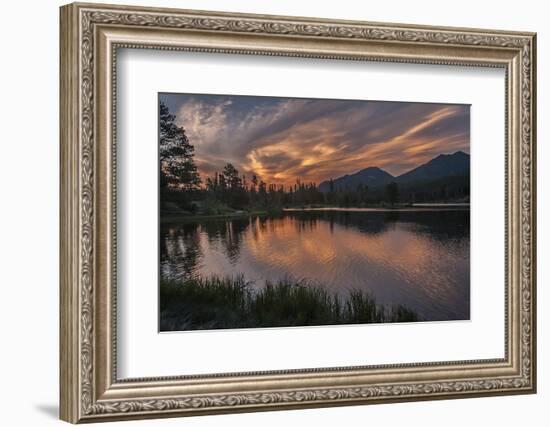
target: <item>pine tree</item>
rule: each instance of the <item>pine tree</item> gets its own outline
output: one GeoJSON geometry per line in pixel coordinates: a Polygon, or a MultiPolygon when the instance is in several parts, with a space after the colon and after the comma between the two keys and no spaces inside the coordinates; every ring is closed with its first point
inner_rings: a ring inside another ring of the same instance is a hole
{"type": "Polygon", "coordinates": [[[159,154],[161,166],[161,185],[166,186],[171,185],[172,187],[181,188],[185,190],[198,190],[201,182],[199,173],[194,162],[194,147],[190,143],[184,129],[175,123],[176,116],[171,114],[167,106],[161,102],[160,105],[160,117],[159,154]]]}
{"type": "Polygon", "coordinates": [[[238,170],[230,163],[227,163],[222,172],[228,187],[232,189],[237,189],[241,187],[241,181],[238,170]]]}

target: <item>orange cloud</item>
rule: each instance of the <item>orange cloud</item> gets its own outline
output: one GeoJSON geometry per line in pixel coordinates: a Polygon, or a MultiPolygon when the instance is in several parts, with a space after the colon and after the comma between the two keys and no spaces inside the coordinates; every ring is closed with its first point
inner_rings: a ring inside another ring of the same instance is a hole
{"type": "Polygon", "coordinates": [[[461,150],[469,153],[469,105],[460,105],[372,101],[362,101],[211,95],[166,94],[160,99],[176,111],[178,123],[185,128],[191,143],[195,146],[196,160],[201,175],[210,175],[223,168],[225,163],[231,162],[243,173],[256,175],[265,182],[288,186],[294,184],[299,179],[303,182],[319,182],[373,166],[381,167],[393,175],[399,175],[440,154],[461,150]]]}

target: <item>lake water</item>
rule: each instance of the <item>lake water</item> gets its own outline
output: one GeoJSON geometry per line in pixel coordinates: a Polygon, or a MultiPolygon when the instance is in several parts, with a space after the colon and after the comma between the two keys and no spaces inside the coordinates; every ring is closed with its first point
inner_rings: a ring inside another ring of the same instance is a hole
{"type": "Polygon", "coordinates": [[[191,221],[161,225],[160,248],[161,277],[175,279],[196,276],[229,276],[242,275],[257,286],[263,286],[265,280],[276,281],[282,278],[291,278],[324,285],[345,297],[349,289],[361,289],[370,291],[379,302],[386,304],[403,304],[417,312],[423,320],[470,319],[470,238],[469,209],[411,209],[402,211],[369,209],[303,210],[285,211],[281,216],[191,221]]]}

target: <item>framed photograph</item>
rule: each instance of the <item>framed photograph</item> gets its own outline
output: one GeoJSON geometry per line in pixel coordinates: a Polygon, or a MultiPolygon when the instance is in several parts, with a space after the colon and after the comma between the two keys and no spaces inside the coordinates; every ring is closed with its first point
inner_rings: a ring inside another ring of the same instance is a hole
{"type": "Polygon", "coordinates": [[[73,4],[61,7],[61,347],[60,352],[61,418],[71,423],[526,393],[536,391],[535,216],[535,34],[529,33],[87,4],[73,4]]]}

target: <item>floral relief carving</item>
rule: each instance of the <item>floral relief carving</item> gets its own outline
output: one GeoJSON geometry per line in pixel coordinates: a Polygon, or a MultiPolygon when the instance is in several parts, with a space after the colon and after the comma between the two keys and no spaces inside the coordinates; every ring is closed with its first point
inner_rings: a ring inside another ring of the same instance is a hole
{"type": "Polygon", "coordinates": [[[94,404],[88,408],[88,414],[93,415],[150,411],[160,411],[221,408],[226,407],[244,407],[252,405],[274,405],[297,402],[323,402],[392,397],[423,396],[469,391],[489,391],[499,389],[512,389],[525,387],[529,383],[528,379],[522,378],[501,380],[446,382],[406,385],[376,386],[353,388],[305,390],[282,392],[252,393],[190,397],[175,399],[151,399],[113,402],[94,404]]]}

